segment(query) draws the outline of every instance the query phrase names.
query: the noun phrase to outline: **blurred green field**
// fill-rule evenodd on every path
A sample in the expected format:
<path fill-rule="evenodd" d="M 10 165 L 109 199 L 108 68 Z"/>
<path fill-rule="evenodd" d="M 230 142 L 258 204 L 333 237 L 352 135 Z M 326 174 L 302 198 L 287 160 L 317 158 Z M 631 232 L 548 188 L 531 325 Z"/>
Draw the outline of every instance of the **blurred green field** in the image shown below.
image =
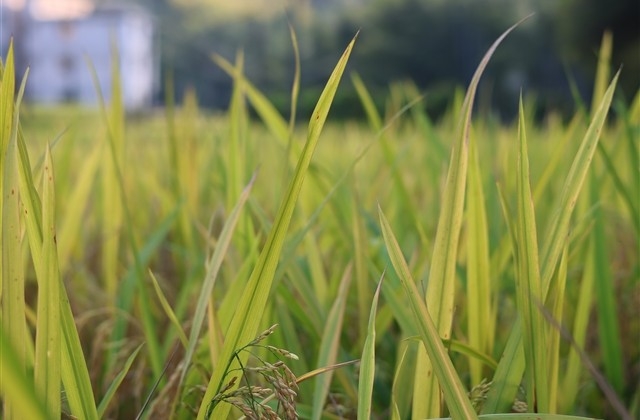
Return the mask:
<path fill-rule="evenodd" d="M 386 418 L 467 417 L 472 411 L 492 419 L 491 414 L 524 412 L 604 418 L 633 417 L 640 413 L 640 265 L 638 241 L 640 230 L 640 94 L 627 104 L 616 96 L 604 41 L 593 105 L 577 103 L 574 117 L 565 122 L 553 114 L 538 122 L 528 111 L 535 107 L 524 97 L 519 120 L 506 125 L 481 108 L 468 126 L 471 105 L 460 89 L 443 119 L 433 122 L 423 111 L 421 94 L 410 84 L 392 86 L 385 110 L 376 110 L 357 75 L 345 74 L 341 83 L 354 83 L 370 121 L 323 122 L 350 50 L 341 59 L 308 125 L 286 122 L 241 74 L 242 63 L 220 63 L 236 80 L 229 111 L 216 116 L 199 109 L 193 92 L 179 105 L 127 118 L 117 100 L 101 110 L 21 105 L 18 130 L 9 64 L 4 68 L 1 99 L 2 159 L 2 365 L 6 370 L 0 381 L 5 418 L 136 418 L 203 418 L 291 416 L 294 409 L 301 418 Z M 252 340 L 276 323 L 272 334 Z"/>

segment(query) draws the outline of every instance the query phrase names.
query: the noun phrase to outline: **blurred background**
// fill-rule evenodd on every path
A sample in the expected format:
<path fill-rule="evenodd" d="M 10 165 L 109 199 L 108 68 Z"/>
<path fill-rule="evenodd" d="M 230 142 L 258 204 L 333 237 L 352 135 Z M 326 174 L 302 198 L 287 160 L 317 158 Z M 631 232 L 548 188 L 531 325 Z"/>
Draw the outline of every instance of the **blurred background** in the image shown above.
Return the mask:
<path fill-rule="evenodd" d="M 498 50 L 483 79 L 479 100 L 503 118 L 512 118 L 521 88 L 528 95 L 535 95 L 538 116 L 550 111 L 569 113 L 576 108 L 576 99 L 589 103 L 600 42 L 605 31 L 612 32 L 614 45 L 613 68 L 623 67 L 619 90 L 628 102 L 640 86 L 640 3 L 636 0 L 327 0 L 131 0 L 124 2 L 101 0 L 2 0 L 0 43 L 4 57 L 12 35 L 15 39 L 16 61 L 19 69 L 31 68 L 26 98 L 37 103 L 77 102 L 94 105 L 97 97 L 87 62 L 90 57 L 107 100 L 109 93 L 110 39 L 115 39 L 120 52 L 125 104 L 132 111 L 162 105 L 168 77 L 173 80 L 178 102 L 188 88 L 194 88 L 201 106 L 213 109 L 225 109 L 230 96 L 231 80 L 210 58 L 214 52 L 232 61 L 240 49 L 245 55 L 245 74 L 287 115 L 294 68 L 294 57 L 288 25 L 292 25 L 298 36 L 302 64 L 301 118 L 309 114 L 329 74 L 349 40 L 361 30 L 349 67 L 360 75 L 379 105 L 383 104 L 391 83 L 409 81 L 426 93 L 425 108 L 436 118 L 451 101 L 455 87 L 466 85 L 487 47 L 508 27 L 533 11 L 536 15 L 516 30 Z M 333 118 L 359 117 L 363 114 L 353 86 L 344 82 L 334 105 Z"/>

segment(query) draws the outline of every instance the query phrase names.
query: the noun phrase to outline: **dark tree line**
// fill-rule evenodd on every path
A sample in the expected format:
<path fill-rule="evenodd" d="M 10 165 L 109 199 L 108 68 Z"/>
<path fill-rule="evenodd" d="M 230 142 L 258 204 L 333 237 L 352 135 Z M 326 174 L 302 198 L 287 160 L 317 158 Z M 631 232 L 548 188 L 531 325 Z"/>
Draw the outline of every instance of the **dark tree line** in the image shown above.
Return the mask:
<path fill-rule="evenodd" d="M 225 20 L 208 23 L 197 10 L 176 8 L 169 0 L 137 0 L 150 8 L 157 18 L 161 43 L 163 70 L 173 75 L 178 95 L 189 86 L 195 87 L 200 101 L 205 106 L 222 108 L 226 106 L 230 90 L 230 80 L 210 59 L 214 52 L 232 60 L 239 49 L 244 50 L 246 75 L 284 110 L 288 108 L 288 93 L 293 73 L 293 55 L 287 26 L 290 21 L 297 30 L 301 50 L 303 83 L 302 116 L 313 105 L 315 98 L 344 47 L 357 31 L 361 31 L 349 68 L 359 73 L 376 98 L 384 98 L 391 81 L 410 80 L 430 93 L 429 109 L 437 114 L 449 100 L 453 87 L 466 84 L 486 49 L 502 31 L 529 12 L 537 13 L 510 35 L 494 56 L 485 78 L 491 92 L 491 104 L 497 111 L 514 109 L 521 88 L 526 92 L 535 92 L 541 112 L 548 109 L 569 111 L 575 107 L 568 80 L 574 81 L 584 101 L 588 104 L 600 40 L 605 30 L 612 31 L 614 40 L 613 69 L 624 65 L 620 86 L 629 101 L 640 86 L 640 6 L 635 0 L 569 0 L 561 2 L 532 1 L 530 9 L 510 0 L 472 1 L 382 0 L 347 9 L 326 9 L 315 14 L 312 20 L 301 18 L 294 9 L 271 20 L 257 16 L 240 20 Z M 354 89 L 345 83 L 338 98 L 336 115 L 350 116 L 358 113 Z"/>

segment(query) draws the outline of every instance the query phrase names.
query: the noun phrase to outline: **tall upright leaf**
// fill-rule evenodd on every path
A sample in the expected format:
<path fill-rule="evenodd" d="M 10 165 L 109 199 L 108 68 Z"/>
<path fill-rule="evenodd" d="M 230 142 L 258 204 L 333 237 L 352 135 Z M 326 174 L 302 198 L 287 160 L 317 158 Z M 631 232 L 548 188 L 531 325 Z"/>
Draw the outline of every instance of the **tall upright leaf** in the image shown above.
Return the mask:
<path fill-rule="evenodd" d="M 549 406 L 548 390 L 549 384 L 547 374 L 547 335 L 544 320 L 538 306 L 544 301 L 540 276 L 537 234 L 533 199 L 531 193 L 528 156 L 523 104 L 521 98 L 519 108 L 519 145 L 517 179 L 517 240 L 514 251 L 518 254 L 516 260 L 517 268 L 516 283 L 518 308 L 524 332 L 523 341 L 527 367 L 525 373 L 527 388 L 527 395 L 529 408 L 537 405 L 538 412 L 548 412 Z"/>
<path fill-rule="evenodd" d="M 226 404 L 219 404 L 211 413 L 209 405 L 215 395 L 226 385 L 225 378 L 229 370 L 238 362 L 231 359 L 236 349 L 252 340 L 255 336 L 269 294 L 280 255 L 301 187 L 323 127 L 327 118 L 331 104 L 355 42 L 355 37 L 346 49 L 330 77 L 311 116 L 307 140 L 286 193 L 282 201 L 272 228 L 242 296 L 238 303 L 236 312 L 226 333 L 225 340 L 218 363 L 209 382 L 198 413 L 198 420 L 212 416 L 216 418 L 226 418 L 230 407 Z"/>
<path fill-rule="evenodd" d="M 369 317 L 366 337 L 362 353 L 358 389 L 358 418 L 367 419 L 371 418 L 372 408 L 372 396 L 375 374 L 375 355 L 376 327 L 375 323 L 379 296 L 384 275 L 383 274 L 374 295 Z"/>
<path fill-rule="evenodd" d="M 490 276 L 489 243 L 487 218 L 485 204 L 485 195 L 483 189 L 477 143 L 470 141 L 470 157 L 468 179 L 469 186 L 467 196 L 468 203 L 467 216 L 468 235 L 467 250 L 467 299 L 468 305 L 467 314 L 467 325 L 469 345 L 479 351 L 491 354 L 494 338 L 494 323 L 492 319 L 492 296 Z M 472 384 L 479 384 L 482 379 L 482 362 L 476 358 L 470 356 L 469 363 Z"/>
<path fill-rule="evenodd" d="M 20 94 L 17 98 L 14 109 L 14 86 L 13 51 L 10 47 L 7 59 L 7 66 L 3 72 L 0 99 L 3 108 L 0 112 L 2 116 L 0 131 L 1 136 L 0 142 L 3 146 L 1 168 L 2 188 L 1 193 L 2 197 L 0 213 L 2 221 L 1 248 L 2 316 L 2 328 L 7 341 L 12 345 L 17 357 L 15 369 L 16 374 L 21 376 L 27 373 L 26 343 L 29 338 L 26 327 L 25 312 L 26 308 L 24 295 L 25 279 L 22 265 L 21 250 L 22 239 L 21 231 L 17 140 L 18 134 Z M 4 405 L 4 418 L 10 420 L 19 416 L 13 400 L 7 399 Z"/>
<path fill-rule="evenodd" d="M 542 295 L 545 300 L 550 284 L 569 232 L 570 222 L 571 217 L 595 152 L 601 132 L 607 116 L 619 74 L 619 71 L 615 76 L 607 89 L 597 110 L 594 114 L 567 176 L 550 224 L 545 235 L 541 253 L 540 264 L 542 288 Z M 494 378 L 494 384 L 504 384 L 510 382 L 510 378 L 517 376 L 521 377 L 524 372 L 524 359 L 518 356 L 522 349 L 521 343 L 523 332 L 521 322 L 516 322 L 509 337 Z M 492 387 L 489 392 L 483 409 L 483 413 L 499 412 L 507 409 L 513 401 L 515 395 L 513 387 Z"/>
<path fill-rule="evenodd" d="M 481 61 L 469 85 L 462 107 L 462 111 L 451 156 L 436 235 L 426 295 L 426 302 L 440 335 L 444 339 L 449 339 L 453 317 L 458 245 L 464 210 L 464 201 L 466 185 L 472 109 L 479 80 L 491 57 L 504 38 L 523 21 L 520 21 L 504 32 L 491 46 Z M 413 416 L 418 418 L 437 417 L 441 414 L 440 401 L 440 390 L 435 377 L 431 373 L 434 367 L 429 363 L 424 350 L 419 350 L 414 389 Z"/>
<path fill-rule="evenodd" d="M 60 299 L 61 279 L 58 264 L 56 241 L 54 183 L 53 164 L 49 147 L 47 147 L 45 159 L 42 194 L 42 215 L 35 215 L 42 217 L 42 230 L 43 234 L 41 272 L 46 275 L 38 280 L 37 328 L 36 332 L 35 363 L 35 384 L 40 396 L 45 403 L 46 412 L 53 418 L 59 416 L 61 409 L 60 393 L 61 389 L 61 326 Z"/>
<path fill-rule="evenodd" d="M 400 249 L 394 234 L 382 210 L 379 207 L 379 214 L 384 240 L 393 266 L 409 299 L 410 306 L 414 315 L 416 327 L 422 340 L 424 350 L 432 362 L 435 377 L 441 385 L 447 406 L 453 418 L 468 419 L 478 418 L 463 385 L 443 344 L 429 311 L 422 298 Z"/>

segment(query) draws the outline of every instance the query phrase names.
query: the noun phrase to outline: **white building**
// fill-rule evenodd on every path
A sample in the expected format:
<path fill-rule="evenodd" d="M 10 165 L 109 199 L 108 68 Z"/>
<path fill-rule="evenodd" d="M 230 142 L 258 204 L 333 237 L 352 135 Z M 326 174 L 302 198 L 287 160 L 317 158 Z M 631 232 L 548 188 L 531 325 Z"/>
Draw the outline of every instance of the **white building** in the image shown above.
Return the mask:
<path fill-rule="evenodd" d="M 123 100 L 126 110 L 140 109 L 150 105 L 158 83 L 159 62 L 154 43 L 154 27 L 152 17 L 141 8 L 128 5 L 121 5 L 107 8 L 91 9 L 76 16 L 57 17 L 52 19 L 39 18 L 32 8 L 27 7 L 19 14 L 19 18 L 11 18 L 14 36 L 14 46 L 20 68 L 27 64 L 30 69 L 25 95 L 27 100 L 37 103 L 54 104 L 64 102 L 75 102 L 85 105 L 96 105 L 98 97 L 88 61 L 92 63 L 96 71 L 104 99 L 109 102 L 112 88 L 111 67 L 114 45 L 118 48 Z"/>

